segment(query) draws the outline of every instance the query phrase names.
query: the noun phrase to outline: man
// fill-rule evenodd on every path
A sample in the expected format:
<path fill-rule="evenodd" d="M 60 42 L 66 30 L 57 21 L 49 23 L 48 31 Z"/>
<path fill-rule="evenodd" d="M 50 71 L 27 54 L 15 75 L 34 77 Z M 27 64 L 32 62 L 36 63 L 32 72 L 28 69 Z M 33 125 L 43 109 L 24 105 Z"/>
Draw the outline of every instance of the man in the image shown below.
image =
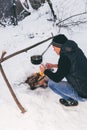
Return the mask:
<path fill-rule="evenodd" d="M 54 49 L 55 52 L 60 56 L 58 61 L 58 65 L 48 63 L 45 65 L 41 65 L 40 68 L 41 72 L 42 72 L 49 77 L 49 80 L 48 85 L 55 93 L 59 94 L 64 98 L 62 98 L 58 101 L 61 101 L 59 102 L 66 106 L 74 106 L 78 105 L 78 99 L 80 99 L 80 97 L 85 98 L 87 98 L 87 60 L 83 52 L 82 51 L 74 41 L 70 40 L 68 40 L 66 36 L 62 34 L 58 34 L 60 35 L 55 36 L 52 41 L 52 45 Z M 51 69 L 51 68 L 55 68 L 54 67 L 58 68 L 56 72 L 52 72 Z M 65 77 L 67 81 L 63 81 L 61 80 Z"/>

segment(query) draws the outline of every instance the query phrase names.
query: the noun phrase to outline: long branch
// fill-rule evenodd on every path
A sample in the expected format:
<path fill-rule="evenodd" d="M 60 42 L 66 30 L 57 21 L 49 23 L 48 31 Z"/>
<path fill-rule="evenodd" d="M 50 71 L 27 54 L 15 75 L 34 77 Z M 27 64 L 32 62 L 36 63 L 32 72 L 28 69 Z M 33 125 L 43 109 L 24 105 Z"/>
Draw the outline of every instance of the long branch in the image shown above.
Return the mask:
<path fill-rule="evenodd" d="M 59 25 L 59 27 L 65 27 L 66 28 L 72 26 L 76 26 L 87 23 L 87 19 L 86 21 L 79 21 L 73 22 L 75 21 L 67 23 L 66 23 L 62 25 Z"/>
<path fill-rule="evenodd" d="M 80 15 L 87 14 L 87 12 L 82 12 L 84 13 L 79 13 L 66 18 L 67 19 L 62 20 L 55 25 L 58 25 L 63 22 L 68 20 L 69 19 L 74 18 L 72 17 L 76 17 Z"/>
<path fill-rule="evenodd" d="M 17 105 L 23 114 L 24 113 L 26 112 L 25 108 L 21 105 L 14 92 L 7 78 L 3 69 L 2 65 L 0 63 L 0 70 L 3 77 L 6 83 L 11 94 Z"/>
<path fill-rule="evenodd" d="M 23 113 L 27 112 L 26 111 L 25 109 L 21 104 L 17 98 L 8 80 L 3 68 L 0 62 L 0 70 L 4 80 L 5 80 L 7 86 L 14 100 L 21 111 Z M 1 61 L 3 59 L 6 53 L 7 52 L 3 51 L 0 59 Z"/>
<path fill-rule="evenodd" d="M 21 50 L 14 53 L 5 57 L 1 60 L 0 59 L 0 63 L 1 63 L 8 59 L 21 53 L 26 52 L 31 49 L 47 41 L 53 38 L 54 37 L 49 37 L 51 38 L 48 38 L 42 41 L 31 46 Z"/>

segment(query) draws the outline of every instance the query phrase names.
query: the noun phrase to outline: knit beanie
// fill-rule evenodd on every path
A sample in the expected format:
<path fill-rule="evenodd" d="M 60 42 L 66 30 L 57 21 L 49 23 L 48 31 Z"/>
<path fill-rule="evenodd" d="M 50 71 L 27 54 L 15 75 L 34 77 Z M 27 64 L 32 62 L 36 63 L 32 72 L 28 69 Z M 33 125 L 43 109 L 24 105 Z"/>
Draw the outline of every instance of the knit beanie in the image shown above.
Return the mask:
<path fill-rule="evenodd" d="M 53 39 L 51 45 L 61 48 L 64 43 L 68 40 L 66 36 L 62 34 L 60 34 L 58 35 L 53 37 Z"/>

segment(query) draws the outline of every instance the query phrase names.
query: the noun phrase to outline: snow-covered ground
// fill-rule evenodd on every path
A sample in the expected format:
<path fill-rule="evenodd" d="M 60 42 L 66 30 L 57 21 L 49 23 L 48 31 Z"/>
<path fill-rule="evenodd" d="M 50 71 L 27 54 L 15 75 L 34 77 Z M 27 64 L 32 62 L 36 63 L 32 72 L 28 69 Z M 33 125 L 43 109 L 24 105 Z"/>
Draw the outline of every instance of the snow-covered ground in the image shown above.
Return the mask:
<path fill-rule="evenodd" d="M 30 57 L 34 54 L 41 54 L 49 44 L 51 40 L 30 50 L 27 53 L 25 52 L 14 57 L 2 63 L 2 65 L 4 69 L 10 83 L 17 97 L 21 103 L 27 111 L 26 113 L 22 114 L 13 99 L 5 83 L 1 74 L 0 72 L 0 130 L 54 130 L 87 130 L 87 101 L 83 102 L 79 102 L 79 104 L 77 107 L 67 108 L 63 106 L 59 103 L 59 99 L 60 97 L 61 96 L 57 95 L 48 88 L 44 89 L 43 88 L 39 88 L 33 91 L 29 89 L 29 87 L 27 84 L 23 83 L 29 75 L 30 75 L 34 72 L 38 72 L 39 70 L 39 65 L 32 65 L 30 61 Z M 15 52 L 19 50 L 23 49 L 41 41 L 51 36 L 52 35 L 51 33 L 55 34 L 54 35 L 58 33 L 58 29 L 54 24 L 51 20 L 51 22 L 47 20 L 52 15 L 49 13 L 45 13 L 50 11 L 49 10 L 47 3 L 44 7 L 40 8 L 37 12 L 33 12 L 33 14 L 22 21 L 17 25 L 19 26 L 9 26 L 5 28 L 1 27 L 0 28 L 0 54 L 1 56 L 3 49 L 7 52 L 6 56 Z M 78 44 L 83 50 L 86 56 L 87 56 L 87 45 L 86 47 L 87 39 L 87 29 L 82 28 L 78 30 L 76 28 L 75 31 L 71 33 L 67 33 L 67 31 L 63 30 L 62 29 L 60 33 L 65 33 L 69 39 L 75 40 Z M 57 56 L 54 52 L 52 47 L 49 48 L 49 49 L 43 57 L 43 61 L 44 65 L 47 62 L 56 63 L 57 61 Z M 57 0 L 55 0 L 54 5 L 56 12 L 57 8 L 56 4 Z M 63 6 L 64 4 L 62 4 L 63 0 L 58 5 Z M 65 5 L 70 1 L 66 0 Z M 76 1 L 73 0 L 74 2 L 70 2 L 71 5 Z M 79 4 L 79 6 L 77 9 L 77 13 L 80 6 Z M 82 0 L 78 0 L 80 4 Z M 81 8 L 80 9 L 84 8 L 83 7 L 81 3 Z"/>

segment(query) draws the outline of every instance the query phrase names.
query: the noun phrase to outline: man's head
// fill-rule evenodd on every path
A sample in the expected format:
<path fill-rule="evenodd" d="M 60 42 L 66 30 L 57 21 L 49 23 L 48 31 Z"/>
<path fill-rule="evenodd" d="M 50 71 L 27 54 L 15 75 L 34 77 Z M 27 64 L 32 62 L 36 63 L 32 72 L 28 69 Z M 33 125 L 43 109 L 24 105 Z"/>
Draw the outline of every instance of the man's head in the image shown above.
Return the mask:
<path fill-rule="evenodd" d="M 61 48 L 64 43 L 68 40 L 66 36 L 62 34 L 58 34 L 60 35 L 55 36 L 52 41 L 52 44 L 53 46 Z"/>
<path fill-rule="evenodd" d="M 62 34 L 58 34 L 60 35 L 55 36 L 52 41 L 51 45 L 53 45 L 53 47 L 57 54 L 61 53 L 60 52 L 60 50 L 63 44 L 68 40 L 66 36 Z"/>

